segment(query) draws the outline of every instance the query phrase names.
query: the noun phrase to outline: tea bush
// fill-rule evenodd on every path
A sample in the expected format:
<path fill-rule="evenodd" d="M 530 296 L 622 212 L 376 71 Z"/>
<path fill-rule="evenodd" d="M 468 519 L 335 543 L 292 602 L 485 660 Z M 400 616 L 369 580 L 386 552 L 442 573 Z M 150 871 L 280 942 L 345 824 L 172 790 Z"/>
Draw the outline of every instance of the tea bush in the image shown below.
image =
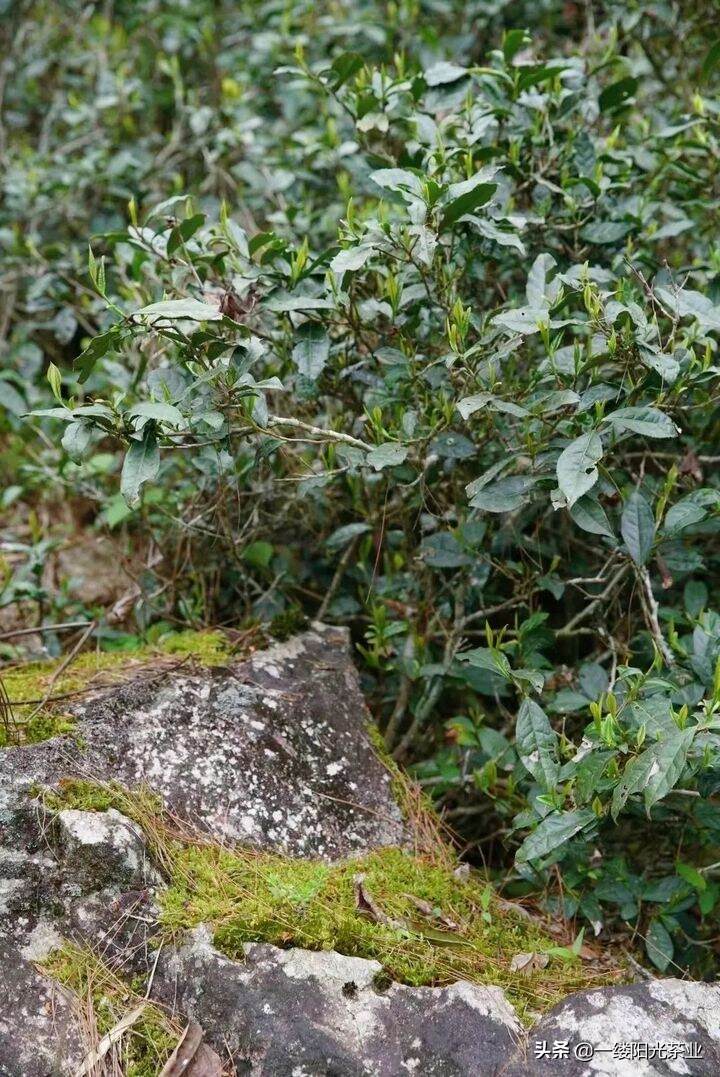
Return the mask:
<path fill-rule="evenodd" d="M 511 892 L 543 891 L 549 907 L 609 932 L 624 923 L 641 936 L 656 967 L 711 968 L 717 921 L 720 814 L 720 623 L 717 582 L 720 486 L 715 478 L 720 314 L 718 45 L 711 45 L 704 5 L 426 4 L 384 5 L 238 5 L 220 30 L 205 4 L 185 4 L 186 19 L 157 4 L 151 37 L 130 11 L 109 27 L 94 13 L 81 30 L 47 28 L 55 44 L 70 33 L 87 48 L 59 81 L 61 105 L 42 160 L 29 150 L 22 122 L 13 136 L 6 267 L 17 296 L 4 381 L 12 431 L 8 460 L 32 446 L 15 497 L 55 481 L 95 502 L 100 526 L 152 535 L 165 557 L 137 606 L 138 624 L 170 615 L 192 624 L 305 614 L 352 626 L 368 691 L 390 750 L 413 770 L 478 853 L 506 871 Z M 42 59 L 33 44 L 12 104 L 25 117 L 43 109 Z M 66 166 L 71 128 L 84 149 Z"/>

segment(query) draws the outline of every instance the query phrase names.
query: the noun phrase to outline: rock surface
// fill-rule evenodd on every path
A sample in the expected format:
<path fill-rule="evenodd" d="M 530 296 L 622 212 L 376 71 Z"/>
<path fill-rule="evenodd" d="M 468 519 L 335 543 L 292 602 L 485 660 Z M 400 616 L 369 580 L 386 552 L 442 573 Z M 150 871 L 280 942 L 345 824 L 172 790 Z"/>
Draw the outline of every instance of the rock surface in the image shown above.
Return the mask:
<path fill-rule="evenodd" d="M 446 1077 L 497 1072 L 518 1041 L 522 1030 L 516 1015 L 500 989 L 459 982 L 445 988 L 411 988 L 393 983 L 386 991 L 377 986 L 381 967 L 377 962 L 325 952 L 280 949 L 266 944 L 245 945 L 246 963 L 233 962 L 215 950 L 206 931 L 200 927 L 182 949 L 162 955 L 155 978 L 156 996 L 169 1005 L 175 1000 L 182 1011 L 200 1022 L 211 1042 L 224 1043 L 237 1073 L 317 1075 L 361 1075 L 428 1074 Z"/>
<path fill-rule="evenodd" d="M 565 1077 L 591 1077 L 604 1074 L 617 1077 L 655 1077 L 660 1075 L 683 1074 L 706 1077 L 720 1074 L 720 986 L 668 979 L 573 994 L 554 1009 L 532 1029 L 521 1054 L 517 1057 L 511 1070 L 512 1077 L 560 1073 Z M 569 1044 L 568 1057 L 557 1057 L 557 1044 Z"/>
<path fill-rule="evenodd" d="M 67 940 L 87 946 L 128 975 L 151 976 L 153 1000 L 204 1030 L 206 1055 L 226 1072 L 271 1077 L 489 1077 L 557 1074 L 561 1077 L 695 1075 L 720 1074 L 720 986 L 665 980 L 580 993 L 569 997 L 526 1033 L 501 989 L 459 982 L 443 988 L 414 988 L 382 982 L 379 963 L 333 953 L 285 950 L 259 943 L 245 945 L 245 961 L 231 961 L 216 950 L 209 932 L 202 926 L 175 947 L 158 946 L 155 892 L 163 884 L 138 827 L 118 812 L 45 811 L 33 796 L 34 787 L 74 775 L 119 779 L 131 786 L 144 781 L 162 795 L 176 814 L 226 840 L 238 839 L 289 852 L 338 857 L 406 839 L 400 813 L 392 799 L 388 775 L 372 751 L 366 732 L 367 714 L 342 634 L 322 627 L 225 669 L 190 668 L 113 689 L 77 707 L 80 735 L 0 753 L 0 1077 L 69 1077 L 78 1073 L 89 1049 L 78 1001 L 44 974 L 39 963 Z"/>
<path fill-rule="evenodd" d="M 69 775 L 87 775 L 135 787 L 145 784 L 161 795 L 169 810 L 218 838 L 250 842 L 291 854 L 333 858 L 403 841 L 402 819 L 391 793 L 389 775 L 372 750 L 365 727 L 369 717 L 349 655 L 346 633 L 339 629 L 321 627 L 225 667 L 179 669 L 137 680 L 70 708 L 79 719 L 76 734 L 5 752 L 0 772 L 0 791 L 35 783 L 52 784 Z"/>

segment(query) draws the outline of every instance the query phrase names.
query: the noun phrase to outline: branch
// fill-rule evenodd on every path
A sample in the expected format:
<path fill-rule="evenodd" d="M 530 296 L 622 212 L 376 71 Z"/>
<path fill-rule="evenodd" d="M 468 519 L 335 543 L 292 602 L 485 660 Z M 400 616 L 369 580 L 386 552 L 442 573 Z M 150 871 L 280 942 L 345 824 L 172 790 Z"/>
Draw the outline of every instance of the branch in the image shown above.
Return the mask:
<path fill-rule="evenodd" d="M 268 426 L 294 427 L 327 441 L 332 441 L 344 443 L 368 452 L 374 449 L 372 445 L 345 433 L 323 429 L 293 418 L 288 418 L 271 415 L 268 418 Z M 272 431 L 266 428 L 259 428 L 264 433 L 272 434 Z"/>
<path fill-rule="evenodd" d="M 654 596 L 649 572 L 646 566 L 637 568 L 637 574 L 642 586 L 641 599 L 649 629 L 658 648 L 668 666 L 674 665 L 675 659 L 671 649 L 664 637 L 660 626 L 658 612 L 658 604 Z"/>

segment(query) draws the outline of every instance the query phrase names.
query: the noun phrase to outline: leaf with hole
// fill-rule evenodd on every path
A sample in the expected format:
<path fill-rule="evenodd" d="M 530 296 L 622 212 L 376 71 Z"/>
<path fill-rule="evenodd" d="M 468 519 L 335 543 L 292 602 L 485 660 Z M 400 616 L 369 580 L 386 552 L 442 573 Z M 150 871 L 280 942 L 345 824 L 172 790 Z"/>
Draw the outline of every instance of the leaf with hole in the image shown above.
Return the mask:
<path fill-rule="evenodd" d="M 524 766 L 547 791 L 553 789 L 557 781 L 559 772 L 559 763 L 557 757 L 557 735 L 550 724 L 548 717 L 538 704 L 526 697 L 519 708 L 516 726 L 517 749 Z"/>

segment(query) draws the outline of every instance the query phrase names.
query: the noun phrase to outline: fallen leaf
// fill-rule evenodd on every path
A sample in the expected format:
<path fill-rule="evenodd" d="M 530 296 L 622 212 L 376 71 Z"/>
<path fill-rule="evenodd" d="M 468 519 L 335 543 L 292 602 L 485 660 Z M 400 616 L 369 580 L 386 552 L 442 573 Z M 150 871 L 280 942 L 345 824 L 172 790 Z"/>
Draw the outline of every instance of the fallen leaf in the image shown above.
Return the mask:
<path fill-rule="evenodd" d="M 680 464 L 679 470 L 680 474 L 689 474 L 695 481 L 699 483 L 703 481 L 703 473 L 700 461 L 698 457 L 692 450 L 688 450 Z"/>
<path fill-rule="evenodd" d="M 533 917 L 532 913 L 524 906 L 516 902 L 509 901 L 497 895 L 495 899 L 497 904 L 501 909 L 510 913 L 521 917 L 527 920 L 534 920 L 541 921 L 541 917 Z"/>
<path fill-rule="evenodd" d="M 203 1030 L 196 1021 L 191 1020 L 182 1035 L 175 1049 L 160 1073 L 160 1077 L 222 1077 L 222 1066 L 220 1058 L 213 1049 L 203 1042 Z"/>
<path fill-rule="evenodd" d="M 426 916 L 438 922 L 451 931 L 460 931 L 460 925 L 448 917 L 443 914 L 441 910 L 435 907 L 430 903 L 411 894 L 404 894 L 404 896 L 422 912 Z"/>
<path fill-rule="evenodd" d="M 397 930 L 409 930 L 409 925 L 407 921 L 392 918 L 385 914 L 374 901 L 364 885 L 365 879 L 364 874 L 357 874 L 353 880 L 355 892 L 356 909 L 359 914 L 372 921 Z"/>
<path fill-rule="evenodd" d="M 428 941 L 438 945 L 455 946 L 472 946 L 471 942 L 447 931 L 443 931 L 416 920 L 390 918 L 374 901 L 364 884 L 365 876 L 360 874 L 354 877 L 356 909 L 359 914 L 372 921 L 394 929 L 413 933 L 421 936 Z M 424 907 L 432 908 L 423 902 Z"/>
<path fill-rule="evenodd" d="M 531 952 L 515 954 L 510 963 L 510 971 L 518 973 L 523 976 L 529 977 L 537 971 L 546 968 L 549 962 L 549 956 L 542 953 Z"/>
<path fill-rule="evenodd" d="M 472 947 L 473 943 L 469 940 L 449 931 L 445 931 L 431 927 L 422 922 L 414 920 L 410 920 L 407 925 L 410 930 L 436 945 L 452 946 L 457 947 Z"/>

